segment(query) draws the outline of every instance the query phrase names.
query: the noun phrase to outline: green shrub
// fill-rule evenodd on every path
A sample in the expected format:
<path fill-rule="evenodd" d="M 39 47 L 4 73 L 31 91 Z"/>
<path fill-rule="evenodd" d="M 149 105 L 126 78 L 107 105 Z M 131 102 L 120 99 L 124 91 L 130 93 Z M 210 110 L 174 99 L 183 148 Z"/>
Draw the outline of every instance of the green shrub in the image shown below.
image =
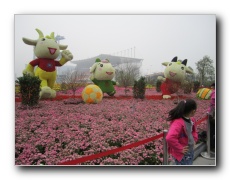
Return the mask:
<path fill-rule="evenodd" d="M 160 85 L 161 87 L 162 81 L 158 80 L 157 80 L 156 83 L 156 90 L 157 92 L 161 92 Z"/>
<path fill-rule="evenodd" d="M 200 82 L 198 81 L 194 81 L 193 85 L 194 84 L 193 88 L 194 86 L 193 91 L 193 92 L 197 92 L 198 91 L 200 86 Z"/>
<path fill-rule="evenodd" d="M 146 84 L 145 79 L 144 77 L 140 77 L 140 78 L 137 82 L 135 79 L 133 89 L 133 94 L 134 98 L 137 98 L 144 99 L 145 95 L 145 88 Z"/>
<path fill-rule="evenodd" d="M 146 88 L 153 88 L 153 85 L 149 84 L 148 85 L 147 83 Z"/>
<path fill-rule="evenodd" d="M 23 74 L 23 76 L 18 78 L 17 78 L 16 82 L 20 85 L 20 92 L 22 100 L 22 104 L 24 105 L 33 106 L 38 104 L 39 100 L 40 85 L 41 81 L 38 77 L 34 76 L 30 76 L 30 75 Z"/>
<path fill-rule="evenodd" d="M 192 90 L 192 83 L 189 82 L 185 82 L 182 86 L 182 90 L 183 89 L 185 94 L 190 94 Z"/>

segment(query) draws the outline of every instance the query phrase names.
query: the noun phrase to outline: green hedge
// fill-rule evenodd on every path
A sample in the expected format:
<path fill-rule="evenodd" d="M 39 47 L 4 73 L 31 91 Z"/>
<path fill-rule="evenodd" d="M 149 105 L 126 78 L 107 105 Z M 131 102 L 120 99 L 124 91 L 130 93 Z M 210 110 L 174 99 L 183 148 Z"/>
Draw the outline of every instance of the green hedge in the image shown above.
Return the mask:
<path fill-rule="evenodd" d="M 133 94 L 134 98 L 137 98 L 144 99 L 145 95 L 145 88 L 146 84 L 145 79 L 144 77 L 140 77 L 140 78 L 137 82 L 135 79 L 133 89 Z"/>
<path fill-rule="evenodd" d="M 24 105 L 33 106 L 38 104 L 39 100 L 39 93 L 41 89 L 40 90 L 40 85 L 41 81 L 38 77 L 34 76 L 30 76 L 30 75 L 23 74 L 23 76 L 18 78 L 17 78 L 16 82 L 20 85 L 20 91 L 22 100 L 22 104 Z"/>

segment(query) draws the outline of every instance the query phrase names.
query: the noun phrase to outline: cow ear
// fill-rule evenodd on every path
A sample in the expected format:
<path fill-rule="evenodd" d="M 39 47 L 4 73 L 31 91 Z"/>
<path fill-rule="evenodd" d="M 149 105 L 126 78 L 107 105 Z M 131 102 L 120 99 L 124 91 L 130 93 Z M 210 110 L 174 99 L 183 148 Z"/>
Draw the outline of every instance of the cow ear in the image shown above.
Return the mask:
<path fill-rule="evenodd" d="M 163 62 L 162 65 L 167 66 L 169 63 L 170 62 Z"/>
<path fill-rule="evenodd" d="M 171 61 L 172 62 L 177 62 L 177 57 L 178 56 L 174 57 Z"/>
<path fill-rule="evenodd" d="M 194 74 L 193 70 L 187 67 L 185 67 L 186 73 L 193 74 Z"/>
<path fill-rule="evenodd" d="M 37 42 L 37 40 L 34 40 L 26 38 L 23 37 L 22 39 L 25 44 L 30 45 L 36 46 Z"/>
<path fill-rule="evenodd" d="M 187 63 L 187 59 L 186 59 L 182 61 L 182 65 L 183 63 L 186 67 Z"/>

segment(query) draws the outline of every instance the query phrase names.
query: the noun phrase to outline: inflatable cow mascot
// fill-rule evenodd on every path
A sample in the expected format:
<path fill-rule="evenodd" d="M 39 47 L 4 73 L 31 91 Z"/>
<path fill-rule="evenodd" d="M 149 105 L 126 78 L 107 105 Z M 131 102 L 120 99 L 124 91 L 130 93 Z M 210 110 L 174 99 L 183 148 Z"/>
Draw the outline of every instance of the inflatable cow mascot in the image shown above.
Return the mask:
<path fill-rule="evenodd" d="M 56 96 L 56 91 L 52 89 L 56 80 L 56 66 L 61 66 L 73 59 L 73 56 L 71 52 L 67 50 L 66 51 L 67 45 L 63 45 L 59 44 L 55 41 L 54 33 L 53 32 L 48 36 L 44 36 L 42 32 L 38 29 L 35 30 L 39 33 L 39 38 L 35 40 L 32 40 L 27 38 L 23 38 L 24 43 L 30 45 L 34 46 L 34 54 L 36 55 L 37 59 L 31 61 L 23 72 L 23 74 L 26 74 L 38 76 L 41 81 L 41 85 L 40 98 L 55 98 Z M 61 53 L 61 58 L 59 61 L 55 60 L 59 55 L 60 54 L 60 50 L 64 50 Z M 34 73 L 34 68 L 37 66 L 37 67 Z"/>
<path fill-rule="evenodd" d="M 171 62 L 165 62 L 161 64 L 167 67 L 166 68 L 164 72 L 164 78 L 160 76 L 159 75 L 158 80 L 162 81 L 161 87 L 160 87 L 162 92 L 163 98 L 164 99 L 169 99 L 171 98 L 171 94 L 176 93 L 180 87 L 185 81 L 186 73 L 190 73 L 193 74 L 193 70 L 187 67 L 186 68 L 187 60 L 188 59 L 182 60 L 184 61 L 177 60 L 177 57 L 174 57 Z"/>
<path fill-rule="evenodd" d="M 104 59 L 106 60 L 100 60 L 98 57 L 92 67 L 90 67 L 90 74 L 91 72 L 90 80 L 92 80 L 95 85 L 99 86 L 103 93 L 107 93 L 109 96 L 113 96 L 116 92 L 114 88 L 114 85 L 118 85 L 118 83 L 111 80 L 114 78 L 115 74 L 115 69 L 114 69 L 109 61 L 110 60 Z"/>

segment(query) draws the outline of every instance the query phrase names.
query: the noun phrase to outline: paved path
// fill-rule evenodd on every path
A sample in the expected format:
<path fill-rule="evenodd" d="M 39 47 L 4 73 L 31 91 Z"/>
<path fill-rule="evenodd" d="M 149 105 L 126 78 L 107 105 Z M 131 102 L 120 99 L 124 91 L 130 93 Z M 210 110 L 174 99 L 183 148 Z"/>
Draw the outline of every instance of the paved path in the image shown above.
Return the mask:
<path fill-rule="evenodd" d="M 206 152 L 207 148 L 206 144 L 202 143 L 198 144 L 197 143 L 194 153 L 194 157 L 193 166 L 216 166 L 216 159 L 212 159 L 204 158 L 201 154 L 201 153 Z M 211 152 L 213 156 L 211 157 L 216 157 L 214 153 L 215 152 Z M 170 165 L 174 165 L 173 162 L 170 162 L 169 166 Z"/>
<path fill-rule="evenodd" d="M 210 159 L 212 160 L 203 157 L 200 155 L 193 161 L 193 165 L 202 166 L 216 166 L 216 160 L 214 159 Z"/>
<path fill-rule="evenodd" d="M 205 158 L 206 156 L 204 157 L 205 152 L 207 155 L 207 147 L 206 143 L 199 143 L 201 144 L 197 144 L 195 149 L 195 153 L 194 154 L 195 158 L 193 162 L 193 165 L 202 166 L 216 166 L 216 159 L 215 159 L 216 157 L 214 152 L 210 152 L 211 157 L 213 157 L 212 159 L 210 158 Z"/>

